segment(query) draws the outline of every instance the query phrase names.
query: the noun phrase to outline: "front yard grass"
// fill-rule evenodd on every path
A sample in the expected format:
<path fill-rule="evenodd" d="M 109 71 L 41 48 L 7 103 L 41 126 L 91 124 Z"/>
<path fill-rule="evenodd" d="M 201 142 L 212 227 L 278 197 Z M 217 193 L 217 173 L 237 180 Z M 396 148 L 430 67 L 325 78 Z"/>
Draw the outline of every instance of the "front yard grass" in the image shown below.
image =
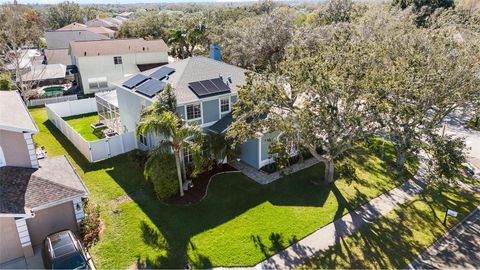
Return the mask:
<path fill-rule="evenodd" d="M 105 225 L 99 241 L 89 250 L 97 267 L 101 269 L 136 267 L 163 268 L 181 268 L 188 261 L 194 268 L 206 268 L 214 266 L 251 266 L 336 219 L 373 198 L 399 185 L 409 176 L 397 174 L 392 167 L 394 154 L 392 145 L 379 140 L 372 140 L 358 147 L 342 161 L 356 167 L 356 181 L 340 177 L 334 184 L 319 184 L 323 178 L 323 165 L 317 165 L 283 178 L 269 185 L 260 185 L 239 173 L 226 174 L 215 176 L 210 185 L 207 197 L 196 206 L 167 206 L 158 201 L 145 181 L 141 170 L 127 154 L 96 163 L 90 164 L 47 118 L 45 109 L 39 108 L 30 110 L 41 131 L 34 138 L 37 144 L 45 146 L 49 156 L 66 154 L 78 170 L 89 190 L 91 201 L 100 205 L 101 217 Z M 412 172 L 416 170 L 416 161 L 410 157 L 408 169 Z"/>
<path fill-rule="evenodd" d="M 397 207 L 379 219 L 368 225 L 363 227 L 351 236 L 340 239 L 339 243 L 319 255 L 301 268 L 329 269 L 333 268 L 356 269 L 405 269 L 407 265 L 440 237 L 480 204 L 480 195 L 457 188 L 430 187 L 426 192 L 416 196 L 411 200 Z M 442 224 L 446 209 L 452 209 L 458 212 L 457 218 L 448 217 L 446 227 Z"/>
<path fill-rule="evenodd" d="M 94 112 L 94 113 L 85 114 L 66 117 L 62 118 L 87 141 L 93 141 L 104 138 L 103 130 L 99 129 L 96 130 L 91 127 L 91 124 L 98 123 L 99 119 L 98 113 Z"/>

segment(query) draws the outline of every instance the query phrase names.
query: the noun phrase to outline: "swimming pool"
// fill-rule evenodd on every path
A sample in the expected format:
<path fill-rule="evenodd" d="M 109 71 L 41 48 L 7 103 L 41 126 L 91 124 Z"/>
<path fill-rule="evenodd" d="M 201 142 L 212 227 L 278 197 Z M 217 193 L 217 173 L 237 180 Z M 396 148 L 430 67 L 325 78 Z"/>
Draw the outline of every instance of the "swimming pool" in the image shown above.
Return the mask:
<path fill-rule="evenodd" d="M 46 87 L 43 89 L 45 97 L 46 96 L 57 96 L 62 95 L 65 90 L 65 87 L 63 86 L 49 86 L 51 87 Z"/>

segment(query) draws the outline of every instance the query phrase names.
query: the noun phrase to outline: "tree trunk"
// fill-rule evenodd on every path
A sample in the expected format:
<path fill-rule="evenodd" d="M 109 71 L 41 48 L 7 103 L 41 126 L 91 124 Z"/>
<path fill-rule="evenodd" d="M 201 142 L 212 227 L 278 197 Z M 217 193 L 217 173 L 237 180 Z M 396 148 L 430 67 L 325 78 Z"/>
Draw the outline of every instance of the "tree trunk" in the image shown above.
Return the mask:
<path fill-rule="evenodd" d="M 334 181 L 334 162 L 332 159 L 328 159 L 324 161 L 325 167 L 325 181 L 329 183 L 335 182 Z"/>
<path fill-rule="evenodd" d="M 396 160 L 395 164 L 397 168 L 403 169 L 405 164 L 406 159 L 406 155 L 407 155 L 406 151 L 402 149 L 397 149 L 396 154 Z"/>
<path fill-rule="evenodd" d="M 181 148 L 180 153 L 180 157 L 182 172 L 182 176 L 184 181 L 186 181 L 187 180 L 186 171 L 185 158 L 183 157 L 185 157 L 183 148 Z"/>
<path fill-rule="evenodd" d="M 180 155 L 179 151 L 175 151 L 175 157 L 177 170 L 177 174 L 179 183 L 180 192 L 180 196 L 183 197 L 184 193 L 183 192 L 183 188 L 182 173 Z"/>

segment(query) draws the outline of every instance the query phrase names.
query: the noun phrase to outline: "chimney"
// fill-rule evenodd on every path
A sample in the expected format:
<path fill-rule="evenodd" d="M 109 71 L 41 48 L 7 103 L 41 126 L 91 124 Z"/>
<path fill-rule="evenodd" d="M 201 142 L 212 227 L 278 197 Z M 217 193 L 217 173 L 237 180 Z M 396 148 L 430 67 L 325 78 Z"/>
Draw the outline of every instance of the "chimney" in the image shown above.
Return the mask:
<path fill-rule="evenodd" d="M 211 44 L 210 49 L 210 58 L 219 61 L 221 61 L 221 46 L 218 44 Z"/>

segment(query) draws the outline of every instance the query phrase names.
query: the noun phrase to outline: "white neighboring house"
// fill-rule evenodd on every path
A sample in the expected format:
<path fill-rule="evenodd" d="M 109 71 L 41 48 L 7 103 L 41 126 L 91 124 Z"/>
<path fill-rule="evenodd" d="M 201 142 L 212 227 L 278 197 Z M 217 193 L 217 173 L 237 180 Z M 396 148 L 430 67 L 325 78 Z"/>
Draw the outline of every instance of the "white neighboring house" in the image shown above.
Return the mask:
<path fill-rule="evenodd" d="M 79 72 L 76 76 L 77 81 L 83 90 L 84 94 L 90 94 L 102 90 L 106 90 L 112 87 L 109 82 L 118 80 L 144 70 L 163 65 L 168 63 L 168 47 L 163 40 L 126 39 L 118 39 L 116 40 L 76 41 L 70 43 L 70 53 L 72 64 L 77 66 Z"/>

